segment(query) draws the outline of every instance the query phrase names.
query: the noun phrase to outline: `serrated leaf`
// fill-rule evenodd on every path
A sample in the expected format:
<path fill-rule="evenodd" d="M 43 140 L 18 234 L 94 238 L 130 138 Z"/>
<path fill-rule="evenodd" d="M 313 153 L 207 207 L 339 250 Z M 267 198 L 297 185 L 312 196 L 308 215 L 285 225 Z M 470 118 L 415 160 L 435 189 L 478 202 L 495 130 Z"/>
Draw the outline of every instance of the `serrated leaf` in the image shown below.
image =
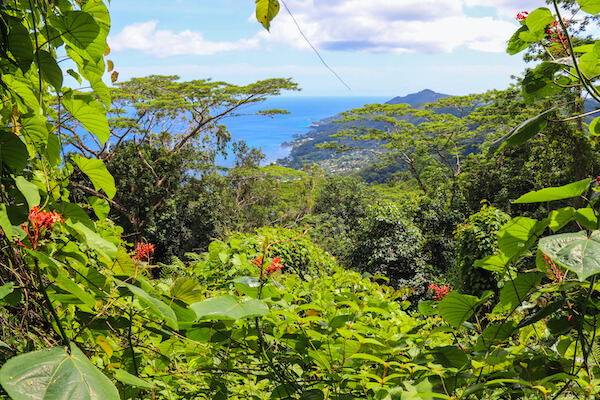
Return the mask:
<path fill-rule="evenodd" d="M 568 233 L 546 237 L 541 239 L 538 246 L 539 250 L 545 254 L 556 263 L 576 273 L 580 280 L 582 281 L 595 274 L 600 272 L 600 231 L 594 231 L 588 238 L 587 231 L 581 231 L 577 233 Z"/>
<path fill-rule="evenodd" d="M 88 176 L 92 182 L 96 191 L 103 190 L 106 194 L 108 198 L 112 199 L 116 193 L 116 188 L 114 179 L 102 161 L 97 159 L 89 159 L 76 154 L 71 156 L 72 160 L 76 163 L 80 170 Z"/>
<path fill-rule="evenodd" d="M 589 187 L 590 181 L 589 177 L 585 179 L 559 187 L 555 187 L 545 188 L 537 191 L 533 191 L 523 195 L 513 202 L 514 204 L 543 202 L 566 199 L 575 197 L 579 197 L 585 193 Z"/>
<path fill-rule="evenodd" d="M 224 296 L 220 297 L 212 298 L 195 303 L 190 306 L 196 313 L 198 319 L 215 319 L 234 320 L 253 317 L 259 317 L 268 314 L 269 310 L 268 306 L 263 302 L 256 299 L 252 299 L 244 301 L 239 301 L 235 296 Z"/>
<path fill-rule="evenodd" d="M 119 400 L 118 391 L 109 379 L 93 365 L 75 344 L 71 343 L 70 348 L 70 354 L 62 347 L 58 347 L 26 353 L 12 358 L 5 363 L 0 370 L 0 383 L 12 399 L 34 399 L 45 400 L 66 399 L 93 400 Z"/>

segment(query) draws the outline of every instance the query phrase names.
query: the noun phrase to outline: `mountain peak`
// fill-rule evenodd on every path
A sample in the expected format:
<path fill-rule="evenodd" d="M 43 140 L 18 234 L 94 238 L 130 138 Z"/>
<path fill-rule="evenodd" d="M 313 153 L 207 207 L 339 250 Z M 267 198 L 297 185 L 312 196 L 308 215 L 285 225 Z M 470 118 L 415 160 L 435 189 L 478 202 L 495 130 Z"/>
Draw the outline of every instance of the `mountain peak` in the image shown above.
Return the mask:
<path fill-rule="evenodd" d="M 416 106 L 421 105 L 425 103 L 433 102 L 441 98 L 450 97 L 451 95 L 444 94 L 436 92 L 430 89 L 424 89 L 417 93 L 412 93 L 405 96 L 399 96 L 395 97 L 387 102 L 385 104 L 408 104 L 412 106 Z"/>

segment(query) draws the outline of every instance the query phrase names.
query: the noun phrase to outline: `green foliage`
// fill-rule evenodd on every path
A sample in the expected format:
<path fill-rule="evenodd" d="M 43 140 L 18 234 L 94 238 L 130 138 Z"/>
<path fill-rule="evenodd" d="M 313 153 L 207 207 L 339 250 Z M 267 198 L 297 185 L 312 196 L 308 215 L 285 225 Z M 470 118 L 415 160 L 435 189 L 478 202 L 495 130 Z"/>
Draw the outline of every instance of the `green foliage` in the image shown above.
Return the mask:
<path fill-rule="evenodd" d="M 366 272 L 372 275 L 383 275 L 388 279 L 391 286 L 398 288 L 407 288 L 411 294 L 422 295 L 426 289 L 427 277 L 425 273 L 425 264 L 421 253 L 424 239 L 421 232 L 400 210 L 396 205 L 389 203 L 378 203 L 367 208 L 367 215 L 359 221 L 358 226 L 352 233 L 349 255 L 350 265 L 360 272 Z"/>
<path fill-rule="evenodd" d="M 455 286 L 460 292 L 480 296 L 485 290 L 496 290 L 499 282 L 503 277 L 486 270 L 476 268 L 474 261 L 496 253 L 498 248 L 498 242 L 496 236 L 501 227 L 509 221 L 509 215 L 485 203 L 479 212 L 470 216 L 468 220 L 457 226 L 455 233 L 456 242 L 457 272 Z"/>

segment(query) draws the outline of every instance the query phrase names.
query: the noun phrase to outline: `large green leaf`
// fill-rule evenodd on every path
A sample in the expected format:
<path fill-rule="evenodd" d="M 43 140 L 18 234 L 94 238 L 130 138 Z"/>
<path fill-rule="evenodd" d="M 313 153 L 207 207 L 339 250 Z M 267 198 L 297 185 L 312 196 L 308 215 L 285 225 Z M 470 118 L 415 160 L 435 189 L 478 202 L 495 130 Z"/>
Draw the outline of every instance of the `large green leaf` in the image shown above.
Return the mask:
<path fill-rule="evenodd" d="M 459 328 L 461 324 L 469 319 L 474 313 L 475 309 L 479 303 L 480 300 L 474 296 L 460 294 L 456 291 L 451 291 L 438 303 L 438 310 L 441 317 L 452 326 Z"/>
<path fill-rule="evenodd" d="M 71 227 L 85 238 L 85 242 L 89 248 L 94 249 L 99 254 L 105 257 L 109 261 L 114 260 L 117 254 L 117 248 L 115 244 L 107 240 L 93 230 L 88 227 L 81 222 L 74 222 L 71 220 L 67 220 L 65 224 Z"/>
<path fill-rule="evenodd" d="M 48 140 L 48 128 L 45 117 L 39 117 L 32 114 L 25 114 L 20 117 L 21 129 L 25 136 L 29 138 L 34 144 L 38 151 L 42 152 L 46 147 Z"/>
<path fill-rule="evenodd" d="M 4 204 L 0 203 L 0 227 L 3 231 L 5 236 L 9 239 L 13 237 L 13 229 L 12 224 L 9 218 L 7 210 L 7 206 Z"/>
<path fill-rule="evenodd" d="M 512 203 L 530 203 L 543 202 L 566 199 L 569 198 L 578 197 L 584 194 L 588 189 L 590 182 L 590 178 L 585 178 L 585 179 L 559 187 L 555 187 L 545 188 L 537 191 L 533 191 L 523 195 Z"/>
<path fill-rule="evenodd" d="M 175 312 L 166 304 L 160 300 L 152 296 L 142 289 L 134 285 L 122 282 L 115 278 L 116 282 L 125 286 L 140 300 L 148 306 L 151 313 L 165 320 L 166 325 L 176 330 L 178 329 L 178 324 Z"/>
<path fill-rule="evenodd" d="M 30 209 L 35 206 L 39 206 L 41 199 L 39 192 L 39 188 L 34 184 L 29 181 L 23 176 L 17 176 L 15 179 L 15 183 L 18 189 L 24 196 Z"/>
<path fill-rule="evenodd" d="M 525 217 L 517 217 L 512 219 L 505 225 L 501 229 L 498 234 L 498 246 L 501 252 L 507 257 L 512 260 L 524 253 L 530 247 L 549 224 L 550 220 L 547 218 L 541 221 Z"/>
<path fill-rule="evenodd" d="M 68 46 L 76 50 L 86 58 L 90 60 L 97 60 L 103 57 L 106 46 L 105 37 L 99 25 L 89 13 L 78 11 L 68 11 L 60 16 L 52 16 L 51 21 L 54 27 L 58 29 L 62 34 L 62 38 Z"/>
<path fill-rule="evenodd" d="M 553 210 L 549 213 L 548 218 L 550 219 L 549 228 L 554 232 L 558 231 L 568 223 L 573 220 L 575 213 L 575 209 L 572 207 L 565 207 L 557 210 Z"/>
<path fill-rule="evenodd" d="M 27 166 L 29 154 L 25 142 L 24 144 L 21 138 L 8 130 L 0 129 L 0 162 L 4 163 L 9 167 L 13 169 L 17 172 L 22 171 Z"/>
<path fill-rule="evenodd" d="M 244 301 L 239 301 L 235 296 L 224 296 L 205 300 L 195 303 L 190 306 L 196 313 L 198 319 L 212 319 L 235 320 L 245 318 L 264 316 L 269 312 L 268 306 L 260 300 L 252 299 Z"/>
<path fill-rule="evenodd" d="M 205 289 L 196 279 L 185 277 L 179 277 L 174 283 L 173 287 L 171 288 L 170 295 L 188 304 L 191 304 L 200 301 L 204 296 Z"/>
<path fill-rule="evenodd" d="M 538 272 L 534 272 L 530 273 L 521 273 L 513 280 L 506 282 L 500 293 L 500 300 L 498 304 L 494 309 L 494 313 L 503 312 L 510 312 L 520 305 L 525 300 L 527 295 L 535 289 L 541 282 L 544 275 Z"/>
<path fill-rule="evenodd" d="M 111 269 L 115 275 L 128 276 L 134 276 L 138 270 L 135 263 L 125 249 L 120 248 L 118 251 Z"/>
<path fill-rule="evenodd" d="M 256 0 L 256 17 L 259 22 L 268 30 L 270 29 L 270 23 L 274 17 L 278 14 L 280 7 L 279 0 Z"/>
<path fill-rule="evenodd" d="M 36 62 L 41 73 L 43 79 L 55 88 L 58 93 L 62 88 L 63 80 L 63 76 L 62 71 L 59 66 L 55 58 L 51 54 L 44 50 L 38 50 L 36 57 Z"/>
<path fill-rule="evenodd" d="M 600 0 L 577 0 L 578 3 L 583 11 L 584 11 L 591 14 L 596 14 L 600 13 Z"/>
<path fill-rule="evenodd" d="M 48 400 L 67 399 L 90 400 L 119 400 L 118 391 L 109 379 L 97 369 L 72 342 L 70 348 L 70 354 L 62 347 L 58 347 L 26 353 L 12 358 L 6 362 L 0 370 L 0 383 L 11 398 L 17 400 Z"/>
<path fill-rule="evenodd" d="M 137 377 L 122 369 L 117 369 L 114 374 L 114 378 L 125 384 L 141 388 L 148 389 L 153 389 L 154 387 L 152 384 Z"/>
<path fill-rule="evenodd" d="M 580 280 L 584 280 L 600 271 L 600 231 L 595 231 L 588 237 L 586 230 L 575 233 L 568 233 L 546 237 L 541 239 L 539 243 L 538 248 L 555 262 L 576 273 Z"/>
<path fill-rule="evenodd" d="M 592 230 L 598 229 L 598 219 L 594 211 L 594 209 L 590 208 L 581 208 L 576 210 L 574 214 L 574 219 L 583 227 L 587 229 Z"/>
<path fill-rule="evenodd" d="M 29 80 L 20 74 L 5 74 L 1 76 L 1 78 L 7 88 L 13 91 L 22 101 L 27 108 L 26 109 L 20 108 L 23 113 L 31 112 L 38 117 L 42 114 L 40 106 L 40 99 L 34 90 Z"/>
<path fill-rule="evenodd" d="M 88 204 L 91 206 L 99 220 L 104 221 L 108 215 L 110 211 L 110 205 L 107 200 L 95 196 L 87 197 Z"/>
<path fill-rule="evenodd" d="M 525 22 L 530 31 L 536 32 L 537 31 L 543 31 L 547 26 L 555 21 L 555 17 L 554 17 L 549 9 L 545 8 L 538 8 L 530 13 L 525 20 Z"/>
<path fill-rule="evenodd" d="M 546 115 L 556 110 L 556 106 L 529 119 L 523 122 L 499 139 L 493 142 L 489 147 L 489 154 L 493 154 L 496 153 L 507 145 L 513 146 L 517 146 L 525 142 L 540 132 L 547 125 Z"/>
<path fill-rule="evenodd" d="M 8 50 L 13 59 L 24 73 L 28 71 L 30 68 L 34 58 L 33 56 L 34 50 L 32 41 L 29 35 L 29 29 L 17 18 L 3 14 L 3 18 L 9 26 L 9 30 L 7 38 L 7 44 Z"/>
<path fill-rule="evenodd" d="M 81 97 L 64 98 L 63 103 L 64 107 L 71 113 L 73 117 L 80 121 L 85 129 L 97 137 L 101 144 L 104 144 L 108 139 L 110 135 L 110 132 L 106 115 L 106 110 L 103 105 L 94 99 L 88 96 L 79 96 Z"/>
<path fill-rule="evenodd" d="M 513 55 L 518 53 L 527 48 L 531 42 L 523 40 L 520 36 L 523 32 L 528 32 L 528 28 L 524 25 L 519 28 L 512 36 L 508 43 L 507 49 L 507 53 Z"/>
<path fill-rule="evenodd" d="M 499 253 L 501 254 L 497 254 L 484 257 L 483 259 L 477 260 L 473 263 L 476 268 L 482 268 L 491 271 L 500 272 L 505 270 L 507 265 L 510 260 L 504 253 Z"/>
<path fill-rule="evenodd" d="M 76 163 L 80 170 L 88 176 L 94 185 L 95 190 L 104 190 L 108 198 L 112 199 L 116 193 L 116 188 L 114 179 L 102 161 L 97 159 L 89 159 L 79 155 L 72 155 L 72 160 Z"/>
<path fill-rule="evenodd" d="M 530 103 L 538 99 L 562 92 L 563 88 L 555 84 L 554 81 L 555 74 L 563 68 L 563 66 L 559 64 L 547 61 L 542 63 L 532 70 L 528 71 L 522 83 L 522 91 L 524 100 L 528 103 Z"/>

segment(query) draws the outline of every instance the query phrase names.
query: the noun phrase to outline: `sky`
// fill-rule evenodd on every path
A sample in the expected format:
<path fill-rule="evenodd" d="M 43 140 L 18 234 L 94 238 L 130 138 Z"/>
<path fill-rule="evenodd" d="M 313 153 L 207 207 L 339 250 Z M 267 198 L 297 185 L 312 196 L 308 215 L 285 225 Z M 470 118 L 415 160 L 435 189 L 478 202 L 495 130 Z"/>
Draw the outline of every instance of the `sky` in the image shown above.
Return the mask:
<path fill-rule="evenodd" d="M 111 0 L 109 7 L 112 23 L 109 39 L 111 53 L 107 58 L 113 60 L 120 81 L 152 74 L 177 75 L 186 80 L 209 78 L 243 86 L 263 78 L 292 78 L 303 91 L 287 95 L 318 96 L 400 96 L 426 89 L 453 95 L 461 95 L 508 87 L 512 81 L 511 75 L 521 75 L 526 66 L 521 55 L 510 56 L 505 52 L 506 43 L 519 26 L 515 18 L 517 12 L 545 6 L 544 0 L 286 0 L 268 32 L 254 19 L 255 2 L 251 0 Z M 344 81 L 342 82 L 324 65 L 301 34 L 307 38 L 327 64 Z"/>

